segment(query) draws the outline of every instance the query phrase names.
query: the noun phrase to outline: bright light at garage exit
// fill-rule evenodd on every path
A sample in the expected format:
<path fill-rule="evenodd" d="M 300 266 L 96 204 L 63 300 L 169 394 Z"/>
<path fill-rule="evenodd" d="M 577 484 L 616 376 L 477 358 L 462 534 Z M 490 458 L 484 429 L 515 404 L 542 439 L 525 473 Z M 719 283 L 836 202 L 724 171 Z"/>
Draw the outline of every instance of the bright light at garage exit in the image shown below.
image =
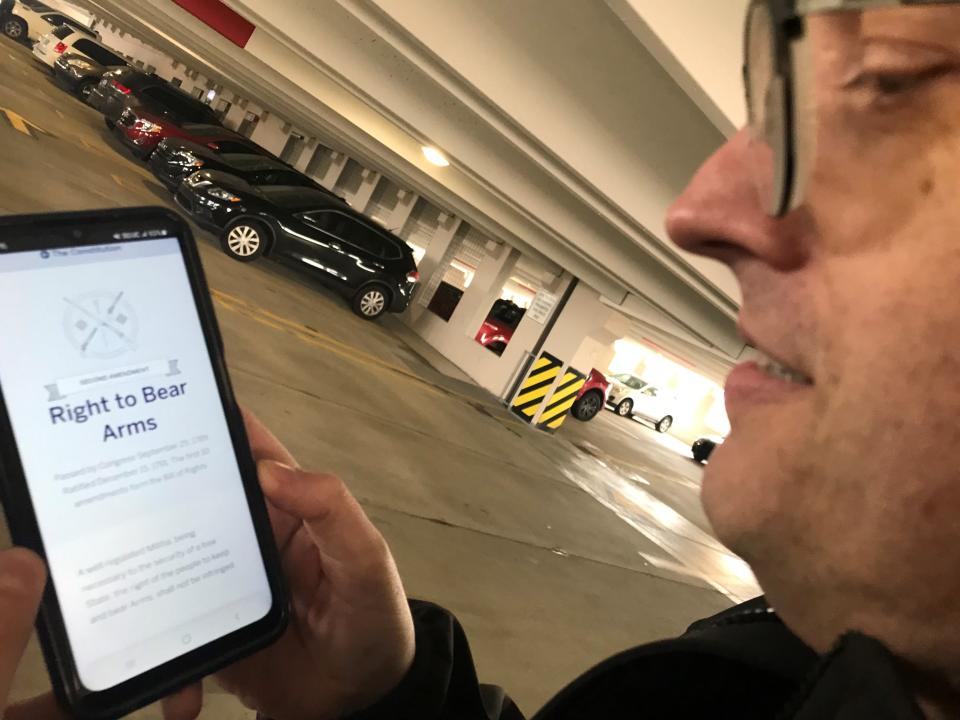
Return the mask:
<path fill-rule="evenodd" d="M 216 91 L 215 89 L 211 89 L 206 93 L 206 98 L 208 102 L 212 102 L 216 97 Z"/>
<path fill-rule="evenodd" d="M 450 162 L 440 150 L 431 146 L 422 146 L 422 151 L 425 158 L 431 163 L 439 167 L 449 167 Z"/>

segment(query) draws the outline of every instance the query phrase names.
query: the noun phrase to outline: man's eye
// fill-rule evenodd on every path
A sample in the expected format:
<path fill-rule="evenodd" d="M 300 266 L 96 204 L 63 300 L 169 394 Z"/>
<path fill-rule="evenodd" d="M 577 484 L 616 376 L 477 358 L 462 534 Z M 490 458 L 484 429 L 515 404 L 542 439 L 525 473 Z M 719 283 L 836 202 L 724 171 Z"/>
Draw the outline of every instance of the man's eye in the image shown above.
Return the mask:
<path fill-rule="evenodd" d="M 897 95 L 916 87 L 919 83 L 917 76 L 899 75 L 878 75 L 868 80 L 868 85 L 879 94 L 884 95 Z"/>
<path fill-rule="evenodd" d="M 877 97 L 892 99 L 917 89 L 930 81 L 942 76 L 948 71 L 943 68 L 937 67 L 920 72 L 898 73 L 865 73 L 859 77 L 855 84 L 874 93 Z"/>

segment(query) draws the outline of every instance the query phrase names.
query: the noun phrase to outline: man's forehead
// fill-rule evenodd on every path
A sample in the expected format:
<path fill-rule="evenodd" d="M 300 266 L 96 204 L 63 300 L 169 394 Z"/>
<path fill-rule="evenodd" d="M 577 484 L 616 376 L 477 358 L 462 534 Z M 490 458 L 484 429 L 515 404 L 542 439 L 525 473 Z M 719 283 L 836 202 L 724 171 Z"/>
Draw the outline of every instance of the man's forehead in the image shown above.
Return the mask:
<path fill-rule="evenodd" d="M 960 5 L 960 0 L 795 0 L 795 6 L 799 14 L 805 14 L 823 12 L 828 12 L 866 10 L 887 7 L 907 7 L 941 5 Z"/>
<path fill-rule="evenodd" d="M 935 3 L 912 0 L 883 0 L 879 3 L 875 0 L 806 0 L 807 5 L 821 7 L 830 6 L 832 11 L 813 12 L 808 18 L 815 19 L 820 27 L 835 29 L 830 34 L 849 42 L 869 41 L 873 39 L 899 40 L 960 54 L 960 0 Z M 849 51 L 854 53 L 854 48 L 850 46 Z M 805 0 L 798 0 L 798 6 Z"/>

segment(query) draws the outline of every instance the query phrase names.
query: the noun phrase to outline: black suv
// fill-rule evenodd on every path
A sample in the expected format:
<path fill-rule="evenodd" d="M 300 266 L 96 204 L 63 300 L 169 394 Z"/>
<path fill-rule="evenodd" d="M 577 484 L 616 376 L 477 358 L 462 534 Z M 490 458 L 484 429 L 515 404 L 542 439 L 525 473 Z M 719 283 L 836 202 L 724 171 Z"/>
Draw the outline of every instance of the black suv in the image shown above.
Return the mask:
<path fill-rule="evenodd" d="M 176 195 L 177 202 L 201 224 L 219 229 L 223 251 L 237 260 L 249 262 L 266 255 L 294 260 L 298 267 L 335 286 L 349 299 L 354 312 L 371 321 L 386 312 L 401 312 L 408 306 L 419 278 L 412 250 L 403 240 L 351 208 L 342 200 L 325 190 L 291 186 L 253 186 L 234 176 L 214 171 L 203 171 L 191 175 L 180 186 Z"/>

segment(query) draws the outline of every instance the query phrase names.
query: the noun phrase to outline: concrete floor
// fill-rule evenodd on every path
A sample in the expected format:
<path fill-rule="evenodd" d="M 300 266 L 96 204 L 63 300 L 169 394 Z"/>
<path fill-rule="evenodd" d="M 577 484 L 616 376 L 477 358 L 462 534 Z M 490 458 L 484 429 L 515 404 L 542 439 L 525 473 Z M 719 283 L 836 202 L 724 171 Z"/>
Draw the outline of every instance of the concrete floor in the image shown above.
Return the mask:
<path fill-rule="evenodd" d="M 519 423 L 495 401 L 409 333 L 396 317 L 374 325 L 353 317 L 341 299 L 289 269 L 270 262 L 243 265 L 225 257 L 210 234 L 198 231 L 202 256 L 216 301 L 232 375 L 240 400 L 263 418 L 306 466 L 343 475 L 392 546 L 410 594 L 439 602 L 457 613 L 469 633 L 482 680 L 503 685 L 529 714 L 590 664 L 626 647 L 681 632 L 689 623 L 756 592 L 748 571 L 711 537 L 697 499 L 700 470 L 675 443 L 645 427 L 606 413 L 587 425 L 570 420 L 555 437 L 539 433 Z M 39 128 L 26 133 L 14 117 L 0 111 L 0 213 L 173 203 L 160 185 L 110 137 L 97 113 L 56 88 L 26 49 L 0 40 L 0 109 L 14 112 Z M 43 691 L 49 683 L 34 643 L 13 687 L 17 699 Z M 231 719 L 251 717 L 231 698 L 211 688 L 203 718 Z M 136 714 L 136 718 L 159 718 L 153 707 Z"/>

